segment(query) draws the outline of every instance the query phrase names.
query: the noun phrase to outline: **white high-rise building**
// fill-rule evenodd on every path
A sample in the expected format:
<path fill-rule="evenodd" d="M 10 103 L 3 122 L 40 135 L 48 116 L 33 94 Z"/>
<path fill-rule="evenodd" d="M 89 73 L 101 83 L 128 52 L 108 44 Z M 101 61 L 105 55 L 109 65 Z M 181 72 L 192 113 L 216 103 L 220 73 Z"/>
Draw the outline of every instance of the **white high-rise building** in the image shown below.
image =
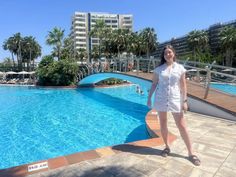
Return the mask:
<path fill-rule="evenodd" d="M 75 51 L 77 51 L 81 48 L 86 50 L 88 54 L 89 54 L 91 50 L 94 46 L 99 44 L 99 40 L 100 39 L 96 38 L 89 37 L 89 33 L 93 28 L 96 22 L 96 20 L 100 19 L 104 20 L 105 24 L 113 29 L 128 29 L 132 31 L 133 29 L 133 15 L 129 14 L 125 15 L 126 14 L 119 14 L 99 13 L 93 13 L 75 12 L 75 13 L 72 18 L 71 36 L 74 43 L 74 47 Z"/>
<path fill-rule="evenodd" d="M 71 36 L 73 40 L 75 49 L 84 48 L 82 49 L 87 49 L 87 43 L 88 25 L 88 14 L 79 12 L 81 13 L 76 12 L 74 16 L 72 18 L 71 35 Z"/>

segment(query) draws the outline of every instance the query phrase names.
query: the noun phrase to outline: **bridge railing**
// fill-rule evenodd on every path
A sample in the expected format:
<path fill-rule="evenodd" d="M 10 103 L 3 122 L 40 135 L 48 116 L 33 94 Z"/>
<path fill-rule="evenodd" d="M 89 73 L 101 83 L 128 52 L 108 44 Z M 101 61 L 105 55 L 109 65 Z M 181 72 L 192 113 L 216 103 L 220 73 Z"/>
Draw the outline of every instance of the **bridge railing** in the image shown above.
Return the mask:
<path fill-rule="evenodd" d="M 80 66 L 82 68 L 79 75 L 78 79 L 80 80 L 88 75 L 101 72 L 125 72 L 123 73 L 131 72 L 137 75 L 141 73 L 152 73 L 155 68 L 159 65 L 161 59 L 155 58 L 111 58 L 113 59 L 108 59 L 104 62 L 95 62 L 92 64 L 84 64 Z M 184 65 L 185 68 L 187 69 L 186 76 L 187 79 L 202 85 L 206 88 L 205 93 L 205 98 L 207 98 L 209 90 L 210 85 L 212 82 L 216 82 L 236 84 L 236 68 L 232 68 L 218 65 L 215 64 L 215 62 L 211 63 L 204 63 L 196 62 L 185 60 L 179 60 L 178 62 Z"/>
<path fill-rule="evenodd" d="M 185 68 L 187 69 L 187 73 L 186 75 L 189 80 L 196 82 L 203 85 L 205 88 L 205 93 L 204 98 L 206 99 L 208 95 L 210 86 L 213 82 L 219 83 L 236 84 L 236 68 L 226 67 L 227 66 L 216 65 L 214 60 L 211 64 L 207 63 L 203 63 L 190 61 L 180 61 L 180 63 L 184 64 Z"/>

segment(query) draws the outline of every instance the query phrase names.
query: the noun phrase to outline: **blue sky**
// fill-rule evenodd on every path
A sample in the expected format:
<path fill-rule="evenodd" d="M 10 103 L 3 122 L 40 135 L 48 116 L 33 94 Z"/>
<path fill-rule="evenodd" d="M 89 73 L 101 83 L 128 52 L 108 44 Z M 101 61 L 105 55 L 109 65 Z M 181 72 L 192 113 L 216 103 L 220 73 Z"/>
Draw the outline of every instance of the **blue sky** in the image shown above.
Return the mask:
<path fill-rule="evenodd" d="M 211 25 L 220 22 L 227 22 L 232 20 L 236 20 L 236 0 L 199 0 L 195 1 L 185 0 L 113 0 L 34 0 L 0 0 L 0 60 L 6 57 L 10 57 L 10 52 L 2 50 L 3 41 L 19 31 L 24 36 L 33 35 L 42 47 L 42 55 L 50 54 L 51 48 L 45 44 L 45 39 L 49 31 L 56 26 L 65 29 L 66 35 L 68 35 L 70 31 L 71 18 L 75 11 L 90 12 L 102 12 L 126 14 L 133 14 L 134 20 L 134 31 L 140 30 L 146 27 L 153 27 L 157 34 L 159 42 L 163 42 L 172 38 L 173 37 L 180 37 L 195 29 L 206 29 Z"/>

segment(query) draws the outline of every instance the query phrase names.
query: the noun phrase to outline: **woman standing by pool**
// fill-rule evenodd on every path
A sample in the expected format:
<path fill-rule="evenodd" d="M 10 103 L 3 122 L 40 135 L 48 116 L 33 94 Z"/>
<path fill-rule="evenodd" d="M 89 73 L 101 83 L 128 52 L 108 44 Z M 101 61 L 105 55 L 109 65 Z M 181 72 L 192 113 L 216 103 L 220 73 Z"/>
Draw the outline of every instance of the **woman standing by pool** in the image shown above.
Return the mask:
<path fill-rule="evenodd" d="M 175 62 L 176 58 L 175 49 L 170 45 L 164 46 L 161 56 L 161 62 L 159 66 L 154 70 L 153 78 L 153 82 L 150 90 L 147 103 L 148 107 L 152 108 L 151 98 L 153 93 L 155 92 L 154 103 L 153 108 L 158 111 L 159 118 L 162 136 L 166 147 L 160 154 L 165 157 L 169 155 L 170 151 L 168 137 L 167 116 L 167 112 L 171 112 L 174 118 L 175 122 L 184 141 L 186 145 L 188 150 L 189 160 L 195 165 L 199 166 L 200 162 L 199 158 L 193 154 L 192 148 L 192 144 L 187 130 L 185 121 L 183 111 L 186 112 L 188 108 L 187 101 L 187 92 L 185 76 L 186 71 L 183 66 Z"/>

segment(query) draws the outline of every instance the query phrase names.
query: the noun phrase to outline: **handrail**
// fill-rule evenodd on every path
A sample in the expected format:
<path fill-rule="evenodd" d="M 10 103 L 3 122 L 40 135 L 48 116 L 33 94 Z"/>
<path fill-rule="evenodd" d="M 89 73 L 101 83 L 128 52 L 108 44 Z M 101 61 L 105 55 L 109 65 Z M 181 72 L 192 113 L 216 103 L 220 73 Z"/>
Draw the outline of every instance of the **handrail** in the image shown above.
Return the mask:
<path fill-rule="evenodd" d="M 212 81 L 220 82 L 235 83 L 236 85 L 236 78 L 235 71 L 236 73 L 236 68 L 232 68 L 224 66 L 216 65 L 215 66 L 215 61 L 209 64 L 210 63 L 204 63 L 192 61 L 189 61 L 189 59 L 186 60 L 179 60 L 178 62 L 185 65 L 184 66 L 185 68 L 190 70 L 189 72 L 187 69 L 187 77 L 192 80 L 201 83 L 199 84 L 204 83 L 205 87 L 205 93 L 204 98 L 206 99 L 207 98 L 211 82 Z M 139 72 L 150 72 L 152 68 L 150 67 L 152 66 L 154 70 L 155 66 L 156 68 L 156 62 L 160 62 L 160 58 L 119 58 L 111 58 L 106 60 L 104 63 L 100 61 L 97 65 L 89 64 L 83 64 L 82 69 L 81 67 L 82 74 L 79 75 L 83 78 L 91 74 L 102 72 L 124 72 L 131 71 L 136 72 L 136 75 L 139 75 Z M 129 68 L 129 62 L 131 62 L 132 60 L 132 69 Z M 226 69 L 229 71 L 220 70 L 218 69 Z M 230 71 L 230 73 L 224 73 L 227 72 Z M 194 71 L 195 69 L 196 71 L 195 73 Z"/>
<path fill-rule="evenodd" d="M 236 76 L 235 75 L 231 75 L 226 73 L 223 73 L 215 71 L 212 70 L 211 73 L 218 74 L 222 76 L 230 77 L 236 79 Z"/>
<path fill-rule="evenodd" d="M 208 66 L 210 64 L 208 63 L 204 63 L 193 61 L 187 61 L 187 63 L 186 60 L 178 60 L 178 62 L 184 64 L 186 62 L 187 65 L 188 63 L 188 65 L 191 64 Z M 212 68 L 227 69 L 229 69 L 233 71 L 236 71 L 236 68 L 234 68 L 226 66 L 219 65 L 215 64 L 215 61 L 213 65 L 212 63 Z"/>

